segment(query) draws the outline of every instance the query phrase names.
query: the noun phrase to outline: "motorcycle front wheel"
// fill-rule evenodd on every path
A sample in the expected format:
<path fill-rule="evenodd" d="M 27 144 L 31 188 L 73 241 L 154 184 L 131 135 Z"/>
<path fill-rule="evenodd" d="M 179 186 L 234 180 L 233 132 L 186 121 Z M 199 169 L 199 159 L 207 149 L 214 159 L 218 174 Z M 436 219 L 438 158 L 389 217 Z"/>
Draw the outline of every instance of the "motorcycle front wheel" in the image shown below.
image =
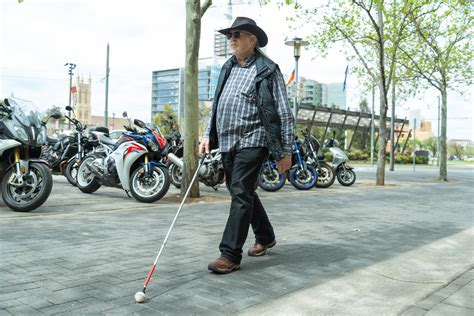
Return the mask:
<path fill-rule="evenodd" d="M 133 197 L 137 200 L 141 202 L 148 203 L 152 203 L 162 198 L 167 192 L 170 186 L 170 178 L 169 173 L 167 168 L 163 166 L 155 166 L 150 174 L 144 172 L 143 167 L 139 167 L 134 170 L 131 176 L 130 181 L 130 191 Z"/>
<path fill-rule="evenodd" d="M 171 163 L 169 167 L 170 181 L 175 187 L 179 189 L 181 188 L 182 176 L 182 169 L 173 163 Z"/>
<path fill-rule="evenodd" d="M 92 193 L 96 191 L 100 188 L 100 184 L 92 173 L 89 169 L 88 166 L 95 160 L 95 156 L 89 156 L 84 158 L 81 162 L 78 167 L 76 179 L 76 185 L 82 192 L 87 193 Z"/>
<path fill-rule="evenodd" d="M 74 160 L 69 161 L 65 169 L 65 176 L 69 183 L 74 186 L 77 186 L 77 176 L 78 164 L 77 164 L 75 159 L 72 159 Z"/>
<path fill-rule="evenodd" d="M 331 186 L 335 181 L 336 177 L 334 169 L 327 163 L 325 162 L 319 162 L 319 167 L 317 168 L 318 178 L 316 183 L 315 186 L 319 188 L 327 188 Z"/>
<path fill-rule="evenodd" d="M 297 166 L 292 169 L 290 173 L 290 181 L 292 185 L 296 188 L 300 190 L 309 190 L 314 186 L 317 181 L 317 173 L 314 168 L 310 165 L 306 165 L 306 167 L 301 170 Z"/>
<path fill-rule="evenodd" d="M 339 171 L 337 173 L 337 178 L 339 183 L 344 186 L 350 186 L 354 183 L 356 179 L 356 175 L 354 171 L 352 169 L 348 169 L 344 170 L 345 169 L 339 169 Z"/>
<path fill-rule="evenodd" d="M 278 170 L 270 168 L 265 164 L 260 170 L 258 180 L 258 184 L 263 190 L 273 192 L 278 190 L 282 188 L 286 182 L 286 178 L 285 174 L 279 174 Z"/>
<path fill-rule="evenodd" d="M 48 167 L 41 163 L 30 163 L 28 174 L 23 177 L 23 184 L 17 183 L 16 170 L 15 168 L 10 168 L 4 176 L 1 185 L 2 197 L 6 205 L 16 212 L 29 212 L 39 207 L 46 201 L 50 194 L 52 189 L 52 178 L 51 173 Z"/>

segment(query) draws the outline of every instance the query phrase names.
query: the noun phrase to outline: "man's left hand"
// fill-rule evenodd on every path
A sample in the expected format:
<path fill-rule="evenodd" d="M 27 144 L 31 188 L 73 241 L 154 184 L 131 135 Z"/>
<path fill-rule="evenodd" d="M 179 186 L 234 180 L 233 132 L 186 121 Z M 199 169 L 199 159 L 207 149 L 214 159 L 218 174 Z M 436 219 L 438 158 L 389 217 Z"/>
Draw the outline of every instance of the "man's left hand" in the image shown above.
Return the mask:
<path fill-rule="evenodd" d="M 282 159 L 276 162 L 276 166 L 278 170 L 278 171 L 281 175 L 283 173 L 291 167 L 291 155 L 284 155 Z"/>

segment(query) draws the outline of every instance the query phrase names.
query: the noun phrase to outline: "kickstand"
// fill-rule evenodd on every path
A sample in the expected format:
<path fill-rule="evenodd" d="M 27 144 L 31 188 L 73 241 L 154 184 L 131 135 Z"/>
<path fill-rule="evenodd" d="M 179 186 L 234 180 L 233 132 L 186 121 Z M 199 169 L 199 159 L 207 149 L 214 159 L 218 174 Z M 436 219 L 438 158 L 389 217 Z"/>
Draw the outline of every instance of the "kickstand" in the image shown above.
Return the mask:
<path fill-rule="evenodd" d="M 126 193 L 129 198 L 132 198 L 129 193 L 129 192 L 125 190 Z"/>

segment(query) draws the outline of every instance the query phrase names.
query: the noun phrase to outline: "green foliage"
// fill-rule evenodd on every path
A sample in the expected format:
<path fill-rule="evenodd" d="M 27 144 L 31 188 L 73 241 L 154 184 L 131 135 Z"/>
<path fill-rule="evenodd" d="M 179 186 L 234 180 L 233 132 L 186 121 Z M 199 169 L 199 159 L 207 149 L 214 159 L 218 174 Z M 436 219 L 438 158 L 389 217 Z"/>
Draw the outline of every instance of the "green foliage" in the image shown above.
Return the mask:
<path fill-rule="evenodd" d="M 164 105 L 164 109 L 163 111 L 156 114 L 152 119 L 152 120 L 161 130 L 163 134 L 167 136 L 171 134 L 172 130 L 172 129 L 179 130 L 179 127 L 177 117 L 177 111 L 173 109 L 171 105 L 170 104 L 166 104 Z M 173 124 L 171 127 L 169 124 L 170 120 Z"/>
<path fill-rule="evenodd" d="M 359 108 L 362 113 L 371 113 L 370 109 L 369 108 L 368 102 L 366 98 L 364 98 L 360 101 L 359 106 Z"/>
<path fill-rule="evenodd" d="M 431 137 L 426 140 L 422 142 L 421 143 L 421 149 L 425 149 L 431 152 L 433 156 L 436 156 L 437 152 L 437 142 L 435 137 Z"/>
<path fill-rule="evenodd" d="M 367 152 L 359 149 L 351 149 L 351 150 L 347 152 L 347 154 L 350 160 L 355 161 L 368 161 L 370 157 L 370 153 Z"/>

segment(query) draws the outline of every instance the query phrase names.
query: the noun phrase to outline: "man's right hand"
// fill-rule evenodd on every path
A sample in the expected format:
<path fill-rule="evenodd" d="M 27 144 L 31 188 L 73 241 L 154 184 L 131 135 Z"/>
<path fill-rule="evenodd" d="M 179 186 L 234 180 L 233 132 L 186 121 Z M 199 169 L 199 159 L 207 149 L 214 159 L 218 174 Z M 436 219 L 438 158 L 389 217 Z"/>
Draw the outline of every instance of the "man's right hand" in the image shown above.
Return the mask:
<path fill-rule="evenodd" d="M 199 145 L 199 155 L 206 154 L 208 154 L 210 152 L 209 149 L 209 138 L 205 137 L 203 137 Z"/>

